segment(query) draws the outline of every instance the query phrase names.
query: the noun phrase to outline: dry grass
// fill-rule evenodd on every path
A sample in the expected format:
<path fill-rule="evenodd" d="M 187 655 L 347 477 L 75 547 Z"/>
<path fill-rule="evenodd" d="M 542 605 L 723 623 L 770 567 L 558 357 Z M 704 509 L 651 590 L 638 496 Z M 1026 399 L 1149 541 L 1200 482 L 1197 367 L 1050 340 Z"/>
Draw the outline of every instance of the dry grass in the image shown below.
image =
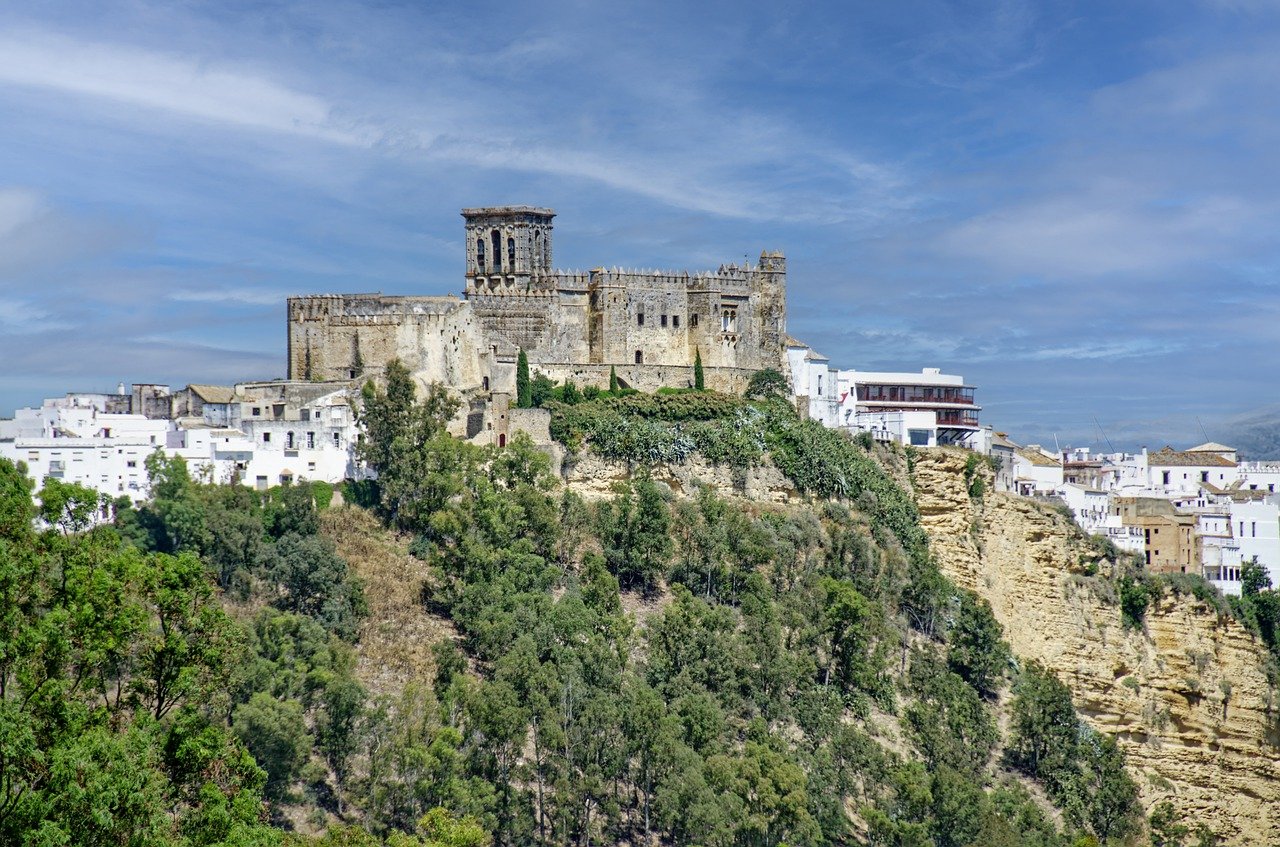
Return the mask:
<path fill-rule="evenodd" d="M 407 553 L 408 540 L 383 527 L 371 513 L 357 507 L 340 506 L 321 512 L 321 533 L 333 541 L 339 553 L 363 582 L 370 614 L 359 630 L 356 675 L 374 695 L 397 694 L 411 681 L 426 681 L 431 678 L 434 666 L 430 647 L 442 640 L 459 638 L 451 622 L 428 612 L 421 600 L 421 589 L 427 577 L 427 565 Z"/>

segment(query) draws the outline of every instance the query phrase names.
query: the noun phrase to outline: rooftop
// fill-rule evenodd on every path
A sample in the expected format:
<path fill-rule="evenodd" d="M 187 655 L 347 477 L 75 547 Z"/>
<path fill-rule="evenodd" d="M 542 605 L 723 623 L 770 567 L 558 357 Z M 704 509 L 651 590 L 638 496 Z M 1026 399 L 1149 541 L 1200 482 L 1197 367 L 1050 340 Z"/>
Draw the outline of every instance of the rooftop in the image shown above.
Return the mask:
<path fill-rule="evenodd" d="M 1150 466 L 1236 467 L 1236 463 L 1214 452 L 1175 451 L 1171 446 L 1166 446 L 1160 450 L 1148 455 L 1148 462 Z"/>

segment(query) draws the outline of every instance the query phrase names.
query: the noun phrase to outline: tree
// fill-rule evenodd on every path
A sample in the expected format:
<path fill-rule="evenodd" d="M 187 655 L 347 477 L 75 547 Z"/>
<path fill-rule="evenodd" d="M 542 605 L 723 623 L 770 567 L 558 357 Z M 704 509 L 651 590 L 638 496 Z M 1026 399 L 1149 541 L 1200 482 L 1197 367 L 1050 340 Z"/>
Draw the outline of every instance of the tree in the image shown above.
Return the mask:
<path fill-rule="evenodd" d="M 700 349 L 695 350 L 694 375 L 694 388 L 700 391 L 705 389 L 704 372 L 700 353 Z"/>
<path fill-rule="evenodd" d="M 1243 564 L 1241 572 L 1242 595 L 1246 597 L 1252 597 L 1272 587 L 1270 576 L 1266 568 L 1258 562 L 1257 556 L 1253 556 L 1250 561 Z"/>
<path fill-rule="evenodd" d="M 5 458 L 0 458 L 0 540 L 26 540 L 32 532 L 33 508 L 31 493 L 34 486 L 27 474 L 27 466 L 23 463 L 15 463 Z"/>
<path fill-rule="evenodd" d="M 616 370 L 616 366 L 611 365 L 609 381 L 609 392 L 616 395 L 619 391 L 619 383 Z"/>
<path fill-rule="evenodd" d="M 582 396 L 575 383 L 571 379 L 566 379 L 561 392 L 561 398 L 564 403 L 568 405 L 575 405 L 581 401 Z"/>
<path fill-rule="evenodd" d="M 1007 751 L 1012 764 L 1045 783 L 1052 795 L 1061 796 L 1074 769 L 1080 725 L 1071 701 L 1069 689 L 1049 671 L 1034 661 L 1024 669 L 1014 689 L 1015 696 L 1011 707 L 1010 740 Z"/>
<path fill-rule="evenodd" d="M 1068 811 L 1104 844 L 1114 839 L 1121 839 L 1141 829 L 1137 786 L 1124 770 L 1124 757 L 1113 738 L 1090 730 L 1086 732 L 1079 745 L 1079 775 L 1071 787 L 1075 795 L 1068 804 Z"/>
<path fill-rule="evenodd" d="M 110 501 L 108 497 L 77 483 L 69 483 L 50 477 L 45 479 L 44 484 L 39 493 L 41 518 L 51 526 L 55 526 L 64 534 L 83 531 L 93 524 L 96 515 Z"/>
<path fill-rule="evenodd" d="M 520 349 L 517 360 L 516 385 L 516 408 L 529 408 L 532 404 L 529 364 L 527 356 L 524 350 Z"/>
<path fill-rule="evenodd" d="M 657 485 L 648 476 L 641 476 L 611 503 L 602 505 L 600 527 L 606 560 L 623 588 L 638 587 L 646 591 L 652 590 L 665 570 L 672 548 L 669 510 Z"/>
<path fill-rule="evenodd" d="M 948 663 L 952 669 L 983 696 L 990 697 L 994 695 L 1010 659 L 1008 648 L 1003 639 L 1003 629 L 995 618 L 987 601 L 966 590 L 959 594 L 959 610 L 949 635 Z"/>
<path fill-rule="evenodd" d="M 753 373 L 745 392 L 745 396 L 749 398 L 762 399 L 785 397 L 788 391 L 788 384 L 786 378 L 776 369 L 768 368 Z"/>
<path fill-rule="evenodd" d="M 307 733 L 302 706 L 295 700 L 279 701 L 266 692 L 258 692 L 235 710 L 233 725 L 236 734 L 268 775 L 266 786 L 267 795 L 276 801 L 284 799 L 290 785 L 296 778 L 307 760 L 313 739 Z"/>

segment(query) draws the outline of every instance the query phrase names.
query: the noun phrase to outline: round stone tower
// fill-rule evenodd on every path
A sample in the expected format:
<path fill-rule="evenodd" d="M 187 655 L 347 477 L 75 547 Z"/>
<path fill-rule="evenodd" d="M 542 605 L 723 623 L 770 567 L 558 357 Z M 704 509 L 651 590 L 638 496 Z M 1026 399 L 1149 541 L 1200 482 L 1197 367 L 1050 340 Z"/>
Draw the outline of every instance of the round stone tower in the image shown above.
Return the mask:
<path fill-rule="evenodd" d="M 500 206 L 462 209 L 465 222 L 467 246 L 466 293 L 512 292 L 525 291 L 536 286 L 538 278 L 550 272 L 552 259 L 552 220 L 556 214 L 551 209 L 525 206 Z"/>

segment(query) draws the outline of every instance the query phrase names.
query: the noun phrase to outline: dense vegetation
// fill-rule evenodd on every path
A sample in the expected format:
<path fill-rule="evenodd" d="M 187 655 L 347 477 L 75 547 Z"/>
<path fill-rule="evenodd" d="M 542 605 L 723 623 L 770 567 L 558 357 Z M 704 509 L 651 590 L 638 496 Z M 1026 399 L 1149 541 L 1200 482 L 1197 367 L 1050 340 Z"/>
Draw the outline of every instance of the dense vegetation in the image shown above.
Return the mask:
<path fill-rule="evenodd" d="M 45 529 L 34 530 L 30 490 L 18 468 L 0 467 L 0 843 L 170 845 L 311 843 L 421 845 L 662 843 L 733 847 L 867 843 L 882 845 L 1068 845 L 1133 840 L 1140 827 L 1134 791 L 1115 745 L 1081 725 L 1060 682 L 1037 667 L 1019 669 L 986 602 L 949 584 L 930 560 L 913 504 L 860 445 L 799 420 L 769 399 L 742 400 L 706 392 L 598 397 L 553 408 L 559 432 L 599 447 L 607 420 L 681 437 L 696 426 L 751 421 L 748 435 L 808 492 L 842 499 L 786 511 L 759 509 L 707 491 L 675 503 L 643 472 L 599 504 L 560 490 L 545 456 L 519 435 L 502 451 L 459 442 L 443 430 L 456 404 L 437 390 L 418 400 L 404 369 L 391 366 L 386 388 L 366 391 L 364 453 L 380 477 L 347 490 L 412 539 L 411 551 L 431 567 L 422 602 L 450 620 L 459 637 L 434 645 L 434 673 L 401 690 L 372 693 L 357 679 L 357 637 L 366 609 L 362 587 L 318 530 L 321 498 L 310 486 L 258 491 L 197 485 L 178 460 L 152 459 L 153 500 L 137 511 L 119 502 L 115 525 L 86 529 L 97 501 L 83 489 L 50 485 L 41 497 Z M 998 730 L 998 697 L 1012 684 L 1007 737 Z M 1036 784 L 1062 812 L 1059 823 L 1032 790 Z M 1171 816 L 1160 831 L 1181 839 L 1188 829 Z"/>

